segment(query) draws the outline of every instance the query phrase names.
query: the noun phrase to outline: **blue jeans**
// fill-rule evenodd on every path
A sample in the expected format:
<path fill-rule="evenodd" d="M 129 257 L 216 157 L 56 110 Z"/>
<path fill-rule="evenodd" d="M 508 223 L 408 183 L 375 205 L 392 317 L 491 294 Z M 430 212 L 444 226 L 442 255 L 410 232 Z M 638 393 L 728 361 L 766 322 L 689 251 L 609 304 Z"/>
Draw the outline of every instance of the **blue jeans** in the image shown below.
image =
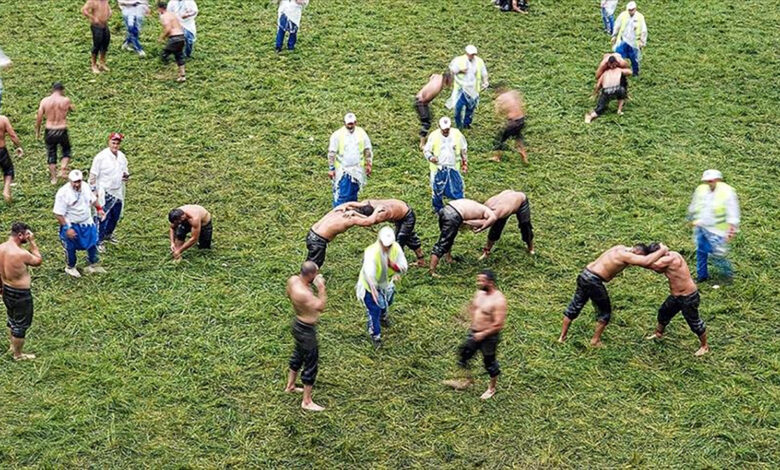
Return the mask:
<path fill-rule="evenodd" d="M 185 46 L 184 53 L 185 57 L 190 58 L 193 50 L 196 37 L 193 33 L 185 29 L 184 30 L 185 42 Z"/>
<path fill-rule="evenodd" d="M 451 200 L 464 198 L 464 186 L 462 177 L 456 169 L 452 168 L 442 168 L 435 174 L 432 186 L 432 205 L 436 214 L 444 207 L 443 198 L 446 197 Z"/>
<path fill-rule="evenodd" d="M 455 107 L 455 115 L 454 117 L 457 128 L 469 127 L 472 121 L 473 115 L 479 101 L 479 97 L 471 99 L 465 92 L 461 92 Z M 464 114 L 463 118 L 460 114 Z"/>
<path fill-rule="evenodd" d="M 723 276 L 727 279 L 733 277 L 733 271 L 731 263 L 726 257 L 728 250 L 728 246 L 725 237 L 719 236 L 700 227 L 695 227 L 694 232 L 694 237 L 696 245 L 697 269 L 698 278 L 703 280 L 708 278 L 708 259 L 711 255 L 713 264 L 717 267 Z"/>
<path fill-rule="evenodd" d="M 622 41 L 616 46 L 615 52 L 619 53 L 624 59 L 630 60 L 632 68 L 632 72 L 635 77 L 639 77 L 639 66 L 638 49 L 633 48 L 628 44 Z"/>
<path fill-rule="evenodd" d="M 607 12 L 605 8 L 601 8 L 601 11 L 604 28 L 607 33 L 611 35 L 613 31 L 614 27 L 614 22 L 615 20 L 614 11 L 610 16 Z"/>
<path fill-rule="evenodd" d="M 364 302 L 366 307 L 367 317 L 367 330 L 370 336 L 374 339 L 380 339 L 381 335 L 381 327 L 380 320 L 387 318 L 389 308 L 392 304 L 394 296 L 394 289 L 390 288 L 384 293 L 381 291 L 378 292 L 378 303 L 374 301 L 370 291 L 367 291 L 364 297 Z"/>
<path fill-rule="evenodd" d="M 287 45 L 287 50 L 294 50 L 294 47 L 297 40 L 298 25 L 288 20 L 285 14 L 282 14 L 279 21 L 275 47 L 277 51 L 281 51 L 285 33 L 289 33 Z"/>
<path fill-rule="evenodd" d="M 143 22 L 143 16 L 129 15 L 123 15 L 123 18 L 126 29 L 126 37 L 124 42 L 132 47 L 135 51 L 140 52 L 144 50 L 140 42 L 139 38 Z"/>
<path fill-rule="evenodd" d="M 97 237 L 98 239 L 97 228 L 95 225 L 77 224 L 73 224 L 71 228 L 77 233 L 74 239 L 68 239 L 64 225 L 60 229 L 60 238 L 66 252 L 67 264 L 69 268 L 75 267 L 77 262 L 76 253 L 79 250 L 86 250 L 89 264 L 94 264 L 98 262 Z"/>
<path fill-rule="evenodd" d="M 338 183 L 334 182 L 333 187 L 333 207 L 334 207 L 347 202 L 354 202 L 358 200 L 358 195 L 360 188 L 360 184 L 347 174 L 343 174 Z"/>
<path fill-rule="evenodd" d="M 106 199 L 104 209 L 106 213 L 106 218 L 98 223 L 98 238 L 99 242 L 103 242 L 106 238 L 110 238 L 114 231 L 119 220 L 122 211 L 123 201 L 106 193 L 105 198 Z"/>

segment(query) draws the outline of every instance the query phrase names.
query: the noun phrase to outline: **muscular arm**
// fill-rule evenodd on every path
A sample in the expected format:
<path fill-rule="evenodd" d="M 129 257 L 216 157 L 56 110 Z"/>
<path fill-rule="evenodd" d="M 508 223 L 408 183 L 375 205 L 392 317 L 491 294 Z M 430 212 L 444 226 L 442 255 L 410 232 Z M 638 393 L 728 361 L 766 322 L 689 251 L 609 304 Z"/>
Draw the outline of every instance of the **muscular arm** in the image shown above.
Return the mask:
<path fill-rule="evenodd" d="M 92 4 L 91 0 L 88 0 L 84 5 L 81 10 L 82 15 L 84 16 L 92 22 L 94 21 L 94 18 L 92 14 Z"/>
<path fill-rule="evenodd" d="M 191 236 L 179 249 L 179 253 L 181 253 L 193 246 L 198 241 L 202 225 L 201 219 L 197 219 L 197 221 L 190 219 L 191 229 Z"/>
<path fill-rule="evenodd" d="M 489 208 L 484 211 L 481 226 L 475 229 L 473 232 L 478 233 L 488 228 L 494 224 L 497 219 L 497 217 L 493 211 Z"/>
<path fill-rule="evenodd" d="M 30 250 L 27 254 L 24 261 L 26 265 L 36 267 L 42 265 L 42 258 L 38 247 L 34 239 L 28 237 L 28 241 L 30 246 Z"/>
<path fill-rule="evenodd" d="M 624 75 L 632 76 L 632 70 L 626 66 L 622 66 L 621 69 L 621 73 Z"/>
<path fill-rule="evenodd" d="M 645 256 L 638 255 L 628 251 L 621 252 L 622 261 L 628 264 L 649 268 L 657 261 L 668 253 L 668 248 L 662 245 L 662 247 L 653 253 Z"/>
<path fill-rule="evenodd" d="M 17 148 L 21 148 L 21 142 L 18 136 L 9 121 L 6 118 L 5 123 L 5 129 L 8 136 Z"/>
<path fill-rule="evenodd" d="M 169 227 L 169 238 L 171 246 L 172 248 L 175 244 L 175 228 L 173 224 L 172 223 Z"/>
<path fill-rule="evenodd" d="M 36 138 L 40 138 L 40 129 L 42 122 L 44 114 L 43 102 L 40 103 L 36 116 L 35 130 Z"/>
<path fill-rule="evenodd" d="M 660 272 L 667 268 L 672 262 L 675 258 L 669 253 L 668 253 L 660 258 L 650 266 L 650 270 L 651 269 L 655 271 Z"/>
<path fill-rule="evenodd" d="M 386 219 L 387 211 L 383 208 L 378 208 L 374 210 L 371 216 L 364 216 L 361 214 L 353 212 L 351 216 L 357 218 L 354 222 L 355 225 L 365 227 L 372 226 L 378 223 L 384 222 Z M 380 214 L 382 215 L 380 218 Z"/>
<path fill-rule="evenodd" d="M 317 296 L 308 291 L 304 294 L 307 296 L 305 304 L 308 309 L 316 311 L 318 314 L 323 312 L 326 306 L 327 296 L 326 289 L 324 285 L 317 288 Z"/>
<path fill-rule="evenodd" d="M 602 86 L 603 82 L 603 74 L 597 81 L 593 91 L 593 95 L 595 95 L 598 93 Z"/>

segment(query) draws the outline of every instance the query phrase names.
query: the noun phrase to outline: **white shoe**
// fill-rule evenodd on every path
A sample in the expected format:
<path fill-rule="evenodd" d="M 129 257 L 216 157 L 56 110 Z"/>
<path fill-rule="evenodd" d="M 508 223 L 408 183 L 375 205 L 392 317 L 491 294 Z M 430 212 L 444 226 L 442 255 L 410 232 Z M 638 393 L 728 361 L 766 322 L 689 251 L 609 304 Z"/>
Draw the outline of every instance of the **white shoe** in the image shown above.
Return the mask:
<path fill-rule="evenodd" d="M 118 244 L 119 242 L 119 241 L 114 234 L 111 234 L 108 239 L 109 242 L 113 244 Z"/>
<path fill-rule="evenodd" d="M 85 272 L 89 274 L 101 274 L 106 273 L 106 270 L 100 266 L 96 265 L 90 265 L 85 268 Z"/>
<path fill-rule="evenodd" d="M 137 52 L 139 57 L 142 58 L 146 57 L 146 55 L 145 51 L 142 50 Z"/>
<path fill-rule="evenodd" d="M 129 44 L 130 43 L 124 42 L 121 47 L 124 50 L 131 51 L 132 49 Z"/>
<path fill-rule="evenodd" d="M 104 243 L 100 243 L 97 245 L 97 249 L 100 254 L 105 253 L 106 249 Z"/>
<path fill-rule="evenodd" d="M 75 266 L 72 268 L 66 267 L 64 272 L 71 276 L 76 278 L 80 278 L 82 276 L 81 275 Z"/>

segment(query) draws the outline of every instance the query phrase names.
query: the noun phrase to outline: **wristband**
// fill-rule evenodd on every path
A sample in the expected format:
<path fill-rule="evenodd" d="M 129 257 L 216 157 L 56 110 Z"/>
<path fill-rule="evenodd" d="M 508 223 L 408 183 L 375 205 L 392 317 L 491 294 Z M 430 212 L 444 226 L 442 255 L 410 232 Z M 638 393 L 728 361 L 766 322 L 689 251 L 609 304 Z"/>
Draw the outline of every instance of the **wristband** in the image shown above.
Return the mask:
<path fill-rule="evenodd" d="M 330 167 L 329 165 L 329 171 L 335 171 L 335 166 L 331 165 Z"/>
<path fill-rule="evenodd" d="M 99 205 L 94 206 L 96 207 L 97 211 L 103 211 L 103 207 Z"/>
<path fill-rule="evenodd" d="M 70 224 L 66 224 L 62 227 L 64 227 L 66 231 L 71 229 L 72 228 Z"/>

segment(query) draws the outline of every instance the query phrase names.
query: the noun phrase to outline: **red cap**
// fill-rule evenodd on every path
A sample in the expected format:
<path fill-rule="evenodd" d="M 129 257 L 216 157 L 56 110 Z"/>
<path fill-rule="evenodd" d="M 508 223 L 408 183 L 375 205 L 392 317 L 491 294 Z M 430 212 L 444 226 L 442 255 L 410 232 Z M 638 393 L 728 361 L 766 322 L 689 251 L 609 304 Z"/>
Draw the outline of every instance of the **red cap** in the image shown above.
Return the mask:
<path fill-rule="evenodd" d="M 119 141 L 123 140 L 124 136 L 123 134 L 116 132 L 112 132 L 109 137 L 109 141 L 114 140 L 119 140 Z"/>

